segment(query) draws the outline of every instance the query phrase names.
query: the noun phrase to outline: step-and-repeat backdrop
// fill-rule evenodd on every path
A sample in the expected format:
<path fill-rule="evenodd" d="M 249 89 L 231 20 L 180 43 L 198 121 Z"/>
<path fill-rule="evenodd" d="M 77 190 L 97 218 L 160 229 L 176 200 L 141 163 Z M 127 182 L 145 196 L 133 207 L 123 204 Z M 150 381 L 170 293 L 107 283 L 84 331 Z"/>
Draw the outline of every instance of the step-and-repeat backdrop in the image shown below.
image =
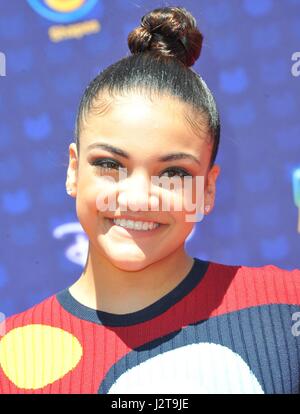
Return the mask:
<path fill-rule="evenodd" d="M 69 145 L 73 140 L 75 115 L 81 95 L 86 85 L 99 71 L 128 54 L 127 34 L 140 23 L 141 16 L 156 7 L 175 5 L 186 7 L 196 18 L 205 38 L 201 56 L 194 68 L 206 81 L 217 99 L 222 121 L 222 135 L 217 161 L 222 169 L 218 182 L 215 210 L 202 221 L 196 224 L 187 241 L 187 250 L 191 255 L 228 264 L 242 264 L 253 266 L 272 264 L 288 269 L 299 268 L 300 258 L 300 235 L 297 231 L 297 206 L 293 197 L 292 174 L 300 165 L 300 0 L 183 0 L 179 3 L 151 0 L 0 0 L 0 294 L 0 311 L 8 316 L 25 309 L 73 283 L 81 274 L 87 255 L 87 239 L 76 217 L 75 201 L 65 193 L 65 182 Z"/>

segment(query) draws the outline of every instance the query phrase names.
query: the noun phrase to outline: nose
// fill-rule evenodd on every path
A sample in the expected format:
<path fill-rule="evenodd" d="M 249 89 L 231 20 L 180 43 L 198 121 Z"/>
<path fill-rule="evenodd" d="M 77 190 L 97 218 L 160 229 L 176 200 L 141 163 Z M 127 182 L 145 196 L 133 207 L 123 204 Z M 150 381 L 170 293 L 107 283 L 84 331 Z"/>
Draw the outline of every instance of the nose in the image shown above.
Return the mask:
<path fill-rule="evenodd" d="M 121 211 L 128 210 L 135 211 L 135 212 L 139 210 L 146 211 L 150 210 L 149 204 L 150 196 L 149 192 L 151 187 L 151 181 L 146 173 L 139 170 L 131 174 L 131 176 L 123 180 L 119 181 L 118 201 Z"/>

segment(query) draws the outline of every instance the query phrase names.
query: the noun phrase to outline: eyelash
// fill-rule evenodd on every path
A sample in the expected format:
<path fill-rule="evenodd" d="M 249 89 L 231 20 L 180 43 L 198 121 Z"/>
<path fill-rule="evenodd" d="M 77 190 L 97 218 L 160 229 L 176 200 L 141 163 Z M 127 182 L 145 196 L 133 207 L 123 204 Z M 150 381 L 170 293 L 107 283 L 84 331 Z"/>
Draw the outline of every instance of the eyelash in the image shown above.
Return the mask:
<path fill-rule="evenodd" d="M 116 167 L 121 166 L 121 164 L 120 164 L 115 161 L 111 159 L 105 158 L 106 159 L 98 158 L 91 162 L 91 165 L 98 167 L 103 171 L 104 170 L 108 171 L 107 170 L 115 169 L 117 168 L 107 167 L 103 167 L 103 164 L 110 164 Z M 173 167 L 165 170 L 165 172 L 170 171 L 174 171 L 179 174 L 180 174 L 180 177 L 188 176 L 192 176 L 192 174 L 188 173 L 185 169 L 177 167 Z"/>

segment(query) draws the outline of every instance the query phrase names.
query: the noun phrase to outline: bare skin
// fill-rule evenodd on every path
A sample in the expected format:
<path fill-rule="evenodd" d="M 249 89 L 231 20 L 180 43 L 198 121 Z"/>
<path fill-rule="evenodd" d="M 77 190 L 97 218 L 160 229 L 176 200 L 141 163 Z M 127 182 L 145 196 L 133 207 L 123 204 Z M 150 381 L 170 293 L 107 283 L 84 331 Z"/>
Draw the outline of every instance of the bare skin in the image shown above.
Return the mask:
<path fill-rule="evenodd" d="M 186 276 L 193 264 L 193 259 L 185 250 L 184 242 L 193 229 L 195 222 L 186 222 L 186 211 L 150 211 L 149 197 L 155 196 L 161 206 L 162 200 L 168 198 L 173 202 L 181 195 L 171 195 L 169 191 L 153 185 L 150 181 L 153 176 L 168 176 L 168 169 L 174 174 L 174 167 L 182 169 L 191 176 L 205 176 L 204 205 L 211 207 L 203 214 L 210 214 L 214 205 L 217 178 L 221 168 L 216 164 L 209 170 L 209 164 L 212 147 L 203 131 L 203 139 L 192 132 L 182 114 L 186 105 L 171 97 L 164 97 L 153 102 L 141 95 L 132 94 L 116 100 L 111 109 L 100 116 L 92 113 L 88 114 L 83 123 L 80 138 L 80 154 L 77 153 L 76 143 L 72 143 L 69 148 L 69 164 L 66 183 L 76 201 L 76 209 L 78 218 L 89 239 L 89 249 L 86 265 L 80 277 L 69 289 L 73 297 L 81 303 L 91 308 L 116 314 L 132 313 L 151 305 L 176 287 Z M 120 232 L 120 228 L 110 223 L 109 218 L 130 214 L 137 219 L 157 222 L 161 225 L 152 235 L 150 230 L 147 237 L 141 237 L 141 233 L 129 234 Z M 116 209 L 112 211 L 99 211 L 96 203 L 97 197 L 105 187 L 115 194 L 118 201 Z M 165 161 L 157 161 L 160 156 L 175 152 L 184 152 L 195 156 L 199 163 L 188 158 Z M 88 148 L 92 143 L 110 144 L 128 153 L 128 159 L 98 147 Z M 120 166 L 127 169 L 126 186 L 117 180 Z M 132 210 L 121 211 L 120 206 L 125 201 L 130 200 Z M 117 164 L 91 165 L 101 158 Z M 118 184 L 108 184 L 103 176 L 112 176 Z M 149 211 L 143 211 L 146 202 Z M 193 177 L 193 192 L 196 183 Z"/>

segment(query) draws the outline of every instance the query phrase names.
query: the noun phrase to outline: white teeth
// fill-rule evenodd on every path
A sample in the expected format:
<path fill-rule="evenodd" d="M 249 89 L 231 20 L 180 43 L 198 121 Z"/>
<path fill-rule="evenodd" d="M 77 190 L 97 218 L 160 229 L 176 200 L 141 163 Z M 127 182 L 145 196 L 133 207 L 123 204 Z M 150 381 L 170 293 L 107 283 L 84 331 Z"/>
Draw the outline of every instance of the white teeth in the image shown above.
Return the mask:
<path fill-rule="evenodd" d="M 143 222 L 137 221 L 139 222 L 135 222 L 134 227 L 134 229 L 141 230 L 143 225 Z"/>
<path fill-rule="evenodd" d="M 134 228 L 134 222 L 131 220 L 124 220 L 125 224 L 124 222 L 123 225 L 131 229 Z"/>
<path fill-rule="evenodd" d="M 113 222 L 117 225 L 127 228 L 135 230 L 140 230 L 145 231 L 154 229 L 158 227 L 159 225 L 159 223 L 153 222 L 147 222 L 137 221 L 122 219 L 114 219 Z"/>

